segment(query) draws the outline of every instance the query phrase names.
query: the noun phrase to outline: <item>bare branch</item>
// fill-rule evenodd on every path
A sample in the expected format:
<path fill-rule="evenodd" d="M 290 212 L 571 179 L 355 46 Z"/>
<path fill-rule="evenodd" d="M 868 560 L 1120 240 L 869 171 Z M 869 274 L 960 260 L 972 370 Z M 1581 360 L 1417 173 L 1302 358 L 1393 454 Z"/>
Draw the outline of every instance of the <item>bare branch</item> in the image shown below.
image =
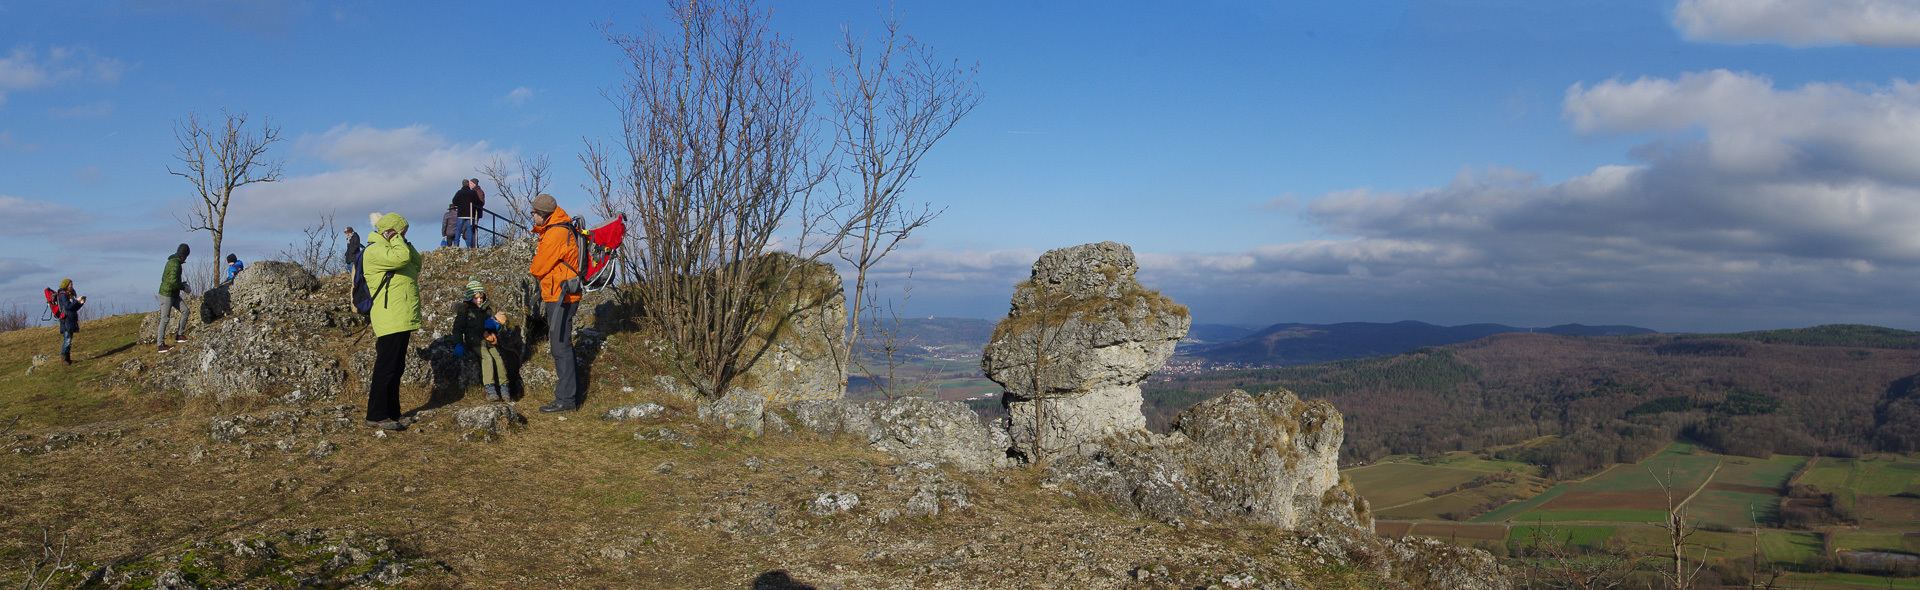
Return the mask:
<path fill-rule="evenodd" d="M 214 261 L 223 253 L 224 228 L 233 194 L 238 188 L 257 183 L 276 182 L 282 178 L 283 161 L 266 157 L 274 143 L 283 141 L 278 127 L 264 121 L 256 131 L 247 128 L 248 113 L 222 110 L 224 122 L 219 128 L 213 127 L 196 112 L 190 110 L 186 119 L 175 122 L 174 130 L 178 147 L 176 157 L 182 169 L 167 168 L 169 173 L 186 179 L 195 186 L 199 202 L 183 217 L 177 212 L 176 218 L 187 232 L 208 231 L 212 237 Z"/>

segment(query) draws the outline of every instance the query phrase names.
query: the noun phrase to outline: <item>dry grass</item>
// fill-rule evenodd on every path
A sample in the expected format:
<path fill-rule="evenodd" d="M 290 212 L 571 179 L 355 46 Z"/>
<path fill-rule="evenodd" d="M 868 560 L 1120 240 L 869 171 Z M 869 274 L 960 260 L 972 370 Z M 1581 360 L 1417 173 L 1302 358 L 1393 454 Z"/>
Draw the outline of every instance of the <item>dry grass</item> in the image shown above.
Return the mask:
<path fill-rule="evenodd" d="M 531 413 L 543 392 L 518 402 L 531 421 L 491 443 L 464 442 L 449 413 L 476 403 L 471 396 L 429 413 L 411 430 L 383 438 L 358 425 L 360 399 L 348 394 L 345 426 L 307 418 L 296 427 L 260 426 L 232 442 L 209 438 L 208 419 L 240 413 L 262 416 L 280 410 L 242 396 L 226 403 L 104 389 L 104 377 L 124 360 L 155 354 L 143 347 L 115 348 L 119 337 L 130 341 L 139 316 L 104 319 L 75 370 L 72 393 L 98 402 L 44 416 L 41 404 L 0 401 L 0 410 L 23 418 L 19 429 L 0 435 L 0 532 L 0 563 L 15 564 L 42 553 L 39 531 L 70 539 L 70 560 L 93 565 L 150 561 L 198 541 L 220 542 L 310 528 L 364 532 L 401 540 L 408 555 L 443 562 L 450 571 L 417 575 L 403 587 L 741 588 L 775 570 L 820 588 L 1194 587 L 1218 583 L 1223 575 L 1250 571 L 1327 588 L 1369 587 L 1371 574 L 1348 568 L 1311 565 L 1294 535 L 1265 528 L 1191 524 L 1183 530 L 1127 517 L 1087 495 L 1040 487 L 1033 469 L 981 476 L 915 469 L 855 442 L 807 435 L 750 439 L 692 423 L 692 404 L 644 389 L 646 368 L 624 365 L 633 353 L 615 344 L 602 357 L 588 411 L 559 416 Z M 0 335 L 0 400 L 14 400 L 30 382 L 17 377 L 22 355 L 45 343 L 31 332 Z M 901 508 L 925 481 L 964 491 L 972 506 L 960 509 L 944 499 L 936 516 L 879 518 L 884 511 Z M 680 409 L 678 416 L 645 424 L 602 422 L 592 412 L 647 399 Z M 857 492 L 862 504 L 850 512 L 820 518 L 807 514 L 806 503 L 827 490 Z M 633 439 L 635 431 L 665 426 L 694 434 L 698 449 Z M 407 410 L 428 404 L 429 391 L 406 387 L 402 401 Z M 1129 574 L 1140 567 L 1165 567 L 1169 574 L 1141 583 Z M 322 458 L 308 454 L 323 439 L 334 449 Z M 0 573 L 0 585 L 19 585 L 18 574 Z"/>

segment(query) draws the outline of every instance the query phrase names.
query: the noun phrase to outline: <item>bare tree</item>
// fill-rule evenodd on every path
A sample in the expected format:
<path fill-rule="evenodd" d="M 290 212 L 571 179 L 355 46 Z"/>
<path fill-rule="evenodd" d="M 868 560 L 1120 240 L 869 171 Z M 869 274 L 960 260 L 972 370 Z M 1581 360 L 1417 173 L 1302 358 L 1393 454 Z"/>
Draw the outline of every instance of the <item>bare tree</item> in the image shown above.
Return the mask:
<path fill-rule="evenodd" d="M 546 189 L 549 162 L 546 154 L 542 153 L 531 159 L 520 157 L 512 168 L 497 156 L 481 170 L 495 186 L 495 193 L 503 200 L 515 224 L 530 223 L 532 199 Z M 494 209 L 496 216 L 500 213 Z"/>
<path fill-rule="evenodd" d="M 302 241 L 291 243 L 280 253 L 279 257 L 298 264 L 317 276 L 328 276 L 346 270 L 346 262 L 338 255 L 341 233 L 334 224 L 334 213 L 330 212 L 311 226 L 302 229 Z"/>
<path fill-rule="evenodd" d="M 234 190 L 250 184 L 277 181 L 281 178 L 283 161 L 265 158 L 273 143 L 282 141 L 279 128 L 264 121 L 257 130 L 247 128 L 248 113 L 223 110 L 224 123 L 216 128 L 191 110 L 184 121 L 175 121 L 175 133 L 180 150 L 176 156 L 185 170 L 168 169 L 169 173 L 187 179 L 195 185 L 200 201 L 180 222 L 188 232 L 206 230 L 212 235 L 213 260 L 221 259 L 225 223 Z"/>
<path fill-rule="evenodd" d="M 888 322 L 884 322 L 877 311 L 871 317 L 870 344 L 856 344 L 849 346 L 875 355 L 872 366 L 855 351 L 855 359 L 848 366 L 857 368 L 887 401 L 903 397 L 931 394 L 936 368 L 928 367 L 903 382 L 901 374 L 906 365 L 903 358 L 907 349 L 915 346 L 918 337 L 903 337 L 902 322 L 898 307 L 890 303 L 885 307 L 890 317 Z M 876 293 L 868 292 L 866 305 L 869 310 L 879 310 Z M 911 272 L 901 293 L 903 299 L 911 297 Z"/>
<path fill-rule="evenodd" d="M 648 30 L 638 35 L 615 34 L 608 26 L 602 32 L 626 55 L 628 77 L 621 87 L 607 93 L 621 115 L 624 160 L 618 162 L 619 196 L 628 201 L 645 238 L 632 259 L 645 278 L 636 290 L 647 313 L 643 318 L 654 336 L 675 346 L 668 362 L 707 396 L 718 397 L 747 365 L 743 352 L 780 301 L 803 279 L 797 275 L 820 255 L 807 252 L 809 196 L 824 177 L 825 166 L 814 161 L 818 141 L 814 139 L 811 90 L 800 59 L 786 42 L 767 30 L 768 12 L 751 6 L 751 0 L 683 0 L 670 3 L 673 31 Z M 800 216 L 799 243 L 779 244 L 776 234 L 791 213 Z M 769 255 L 778 244 L 801 256 Z"/>
<path fill-rule="evenodd" d="M 841 158 L 835 175 L 841 196 L 832 218 L 842 241 L 835 250 L 855 273 L 849 309 L 847 362 L 860 363 L 851 350 L 859 341 L 863 313 L 872 312 L 868 273 L 915 231 L 943 213 L 926 203 L 915 207 L 901 202 L 906 183 L 913 179 L 924 155 L 980 102 L 973 76 L 977 68 L 964 68 L 956 61 L 940 61 L 929 48 L 902 32 L 898 15 L 889 14 L 884 21 L 885 37 L 871 43 L 844 25 L 840 46 L 842 62 L 830 72 L 832 120 L 837 130 L 835 147 Z"/>
<path fill-rule="evenodd" d="M 1686 505 L 1692 497 L 1683 498 L 1676 503 L 1674 497 L 1675 477 L 1670 468 L 1666 480 L 1662 480 L 1648 468 L 1649 473 L 1662 488 L 1669 506 L 1664 523 L 1656 525 L 1666 531 L 1667 554 L 1662 556 L 1672 560 L 1671 570 L 1658 570 L 1660 577 L 1666 580 L 1671 587 L 1677 590 L 1690 589 L 1706 565 L 1706 547 L 1700 547 L 1700 555 L 1697 559 L 1688 555 L 1689 547 L 1696 546 L 1689 540 L 1699 529 L 1689 523 Z"/>

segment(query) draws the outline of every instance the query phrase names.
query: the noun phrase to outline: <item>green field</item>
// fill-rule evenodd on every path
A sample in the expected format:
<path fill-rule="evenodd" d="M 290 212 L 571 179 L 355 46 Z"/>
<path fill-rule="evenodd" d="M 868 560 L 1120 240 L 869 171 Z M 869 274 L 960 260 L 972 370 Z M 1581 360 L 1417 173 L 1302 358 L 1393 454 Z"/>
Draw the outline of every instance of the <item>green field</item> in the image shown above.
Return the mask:
<path fill-rule="evenodd" d="M 1429 492 L 1442 490 L 1471 481 L 1488 472 L 1448 467 L 1438 467 L 1409 463 L 1385 463 L 1350 469 L 1343 472 L 1368 501 L 1378 509 L 1404 504 L 1427 498 Z"/>
<path fill-rule="evenodd" d="M 1550 540 L 1557 543 L 1593 548 L 1605 546 L 1610 539 L 1614 538 L 1618 529 L 1610 526 L 1559 526 L 1522 525 L 1511 527 L 1508 539 L 1523 546 L 1538 542 L 1544 543 Z"/>
<path fill-rule="evenodd" d="M 1824 544 L 1818 535 L 1812 534 L 1784 533 L 1773 533 L 1760 536 L 1760 545 L 1767 556 L 1774 561 L 1782 563 L 1799 562 L 1819 556 L 1824 550 Z"/>
<path fill-rule="evenodd" d="M 1479 517 L 1472 519 L 1471 522 L 1503 522 L 1511 520 L 1515 517 L 1532 509 L 1542 503 L 1549 501 L 1572 488 L 1572 484 L 1563 484 L 1554 487 L 1532 498 L 1507 505 Z"/>

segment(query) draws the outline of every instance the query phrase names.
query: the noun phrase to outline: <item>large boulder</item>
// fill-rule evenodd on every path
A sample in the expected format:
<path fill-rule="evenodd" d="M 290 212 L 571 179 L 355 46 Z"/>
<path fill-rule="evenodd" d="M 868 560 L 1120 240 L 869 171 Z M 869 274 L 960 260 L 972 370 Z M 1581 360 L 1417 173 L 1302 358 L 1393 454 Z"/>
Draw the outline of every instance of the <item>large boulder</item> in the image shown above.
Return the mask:
<path fill-rule="evenodd" d="M 1292 531 L 1329 523 L 1371 531 L 1372 521 L 1366 502 L 1341 482 L 1337 466 L 1338 452 L 1344 436 L 1342 415 L 1324 400 L 1302 401 L 1284 389 L 1258 394 L 1235 391 L 1202 403 L 1180 414 L 1167 437 L 1130 431 L 1100 441 L 1096 453 L 1064 455 L 1049 463 L 1048 476 L 1101 495 L 1121 506 L 1159 518 L 1203 518 L 1251 521 Z"/>
<path fill-rule="evenodd" d="M 774 310 L 747 345 L 743 359 L 749 364 L 736 384 L 764 392 L 769 403 L 778 406 L 804 400 L 840 399 L 845 393 L 846 371 L 842 359 L 846 351 L 847 314 L 841 280 L 831 265 L 816 262 L 799 264 L 790 293 L 776 299 Z M 794 258 L 783 252 L 769 255 Z"/>
<path fill-rule="evenodd" d="M 1006 451 L 1010 443 L 1005 432 L 982 424 L 977 415 L 960 403 L 928 400 L 923 398 L 901 398 L 896 400 L 854 403 L 843 400 L 811 400 L 793 403 L 787 407 L 795 418 L 798 428 L 825 435 L 849 436 L 904 460 L 950 465 L 965 471 L 986 471 L 1011 466 Z"/>
<path fill-rule="evenodd" d="M 1034 264 L 1030 280 L 1017 285 L 1007 317 L 998 324 L 981 358 L 986 376 L 1003 386 L 1009 411 L 1009 429 L 1016 451 L 1030 459 L 1062 453 L 1091 453 L 1098 447 L 1090 442 L 1116 433 L 1144 431 L 1139 384 L 1161 368 L 1192 323 L 1186 308 L 1140 285 L 1134 278 L 1137 266 L 1131 251 L 1124 243 L 1104 242 L 1048 251 Z"/>

